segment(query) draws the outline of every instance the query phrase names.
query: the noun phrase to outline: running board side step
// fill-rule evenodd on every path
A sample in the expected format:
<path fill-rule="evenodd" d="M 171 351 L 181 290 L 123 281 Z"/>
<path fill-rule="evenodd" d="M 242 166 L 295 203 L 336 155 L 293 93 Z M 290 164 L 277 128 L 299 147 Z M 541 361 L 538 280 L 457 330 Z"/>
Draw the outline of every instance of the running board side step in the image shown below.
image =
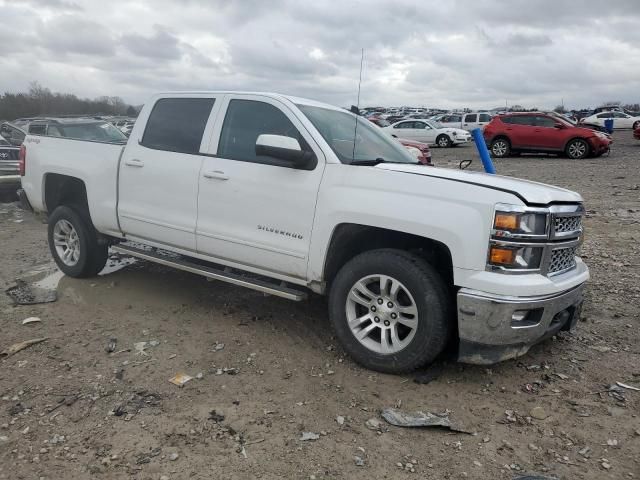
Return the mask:
<path fill-rule="evenodd" d="M 233 272 L 231 268 L 211 265 L 203 265 L 190 261 L 188 257 L 180 256 L 168 251 L 169 255 L 160 255 L 156 249 L 145 250 L 124 244 L 111 245 L 112 251 L 196 274 L 209 278 L 248 288 L 268 294 L 281 297 L 295 301 L 301 301 L 307 298 L 307 292 L 293 289 L 283 283 L 271 282 L 246 276 Z"/>

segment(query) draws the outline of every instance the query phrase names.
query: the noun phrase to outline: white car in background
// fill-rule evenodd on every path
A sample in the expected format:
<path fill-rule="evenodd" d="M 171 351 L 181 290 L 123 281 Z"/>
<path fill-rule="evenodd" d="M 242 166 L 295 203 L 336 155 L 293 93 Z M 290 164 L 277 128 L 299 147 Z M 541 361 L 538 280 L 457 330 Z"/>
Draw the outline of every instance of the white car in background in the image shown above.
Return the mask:
<path fill-rule="evenodd" d="M 609 111 L 595 114 L 580 120 L 580 123 L 593 124 L 604 127 L 606 119 L 613 119 L 613 129 L 632 129 L 636 123 L 640 121 L 640 117 L 634 117 L 623 112 L 617 111 Z"/>
<path fill-rule="evenodd" d="M 487 112 L 470 112 L 472 113 L 467 113 L 445 114 L 438 119 L 439 123 L 444 127 L 457 128 L 463 129 L 468 131 L 472 131 L 476 128 L 482 128 L 490 122 L 492 117 Z"/>
<path fill-rule="evenodd" d="M 414 140 L 441 147 L 450 147 L 471 142 L 471 136 L 468 131 L 458 128 L 448 128 L 444 127 L 439 123 L 431 120 L 417 119 L 410 119 L 399 121 L 382 129 L 395 138 L 405 138 L 410 140 Z"/>

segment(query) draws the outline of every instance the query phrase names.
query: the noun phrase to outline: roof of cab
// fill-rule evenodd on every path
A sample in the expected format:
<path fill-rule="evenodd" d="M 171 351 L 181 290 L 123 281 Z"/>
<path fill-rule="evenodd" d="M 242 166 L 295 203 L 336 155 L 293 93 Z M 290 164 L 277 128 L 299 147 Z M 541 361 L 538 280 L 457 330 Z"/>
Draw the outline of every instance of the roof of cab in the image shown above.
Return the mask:
<path fill-rule="evenodd" d="M 161 92 L 156 94 L 153 98 L 165 98 L 173 96 L 178 96 L 187 95 L 191 96 L 198 95 L 222 95 L 226 94 L 233 95 L 257 95 L 264 96 L 276 99 L 285 100 L 289 101 L 297 105 L 305 105 L 318 107 L 345 112 L 346 110 L 337 106 L 304 98 L 272 92 L 242 91 L 176 91 L 174 92 Z"/>

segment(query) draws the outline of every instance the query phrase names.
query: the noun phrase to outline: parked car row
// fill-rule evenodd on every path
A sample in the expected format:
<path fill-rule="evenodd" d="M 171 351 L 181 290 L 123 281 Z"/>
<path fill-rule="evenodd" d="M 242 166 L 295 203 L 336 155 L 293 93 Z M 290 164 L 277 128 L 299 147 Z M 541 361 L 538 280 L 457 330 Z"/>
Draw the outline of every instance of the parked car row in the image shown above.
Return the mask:
<path fill-rule="evenodd" d="M 595 114 L 581 119 L 578 123 L 585 124 L 591 124 L 605 127 L 605 120 L 613 120 L 613 129 L 634 129 L 640 125 L 640 117 L 635 117 L 627 113 L 616 111 L 609 111 Z"/>

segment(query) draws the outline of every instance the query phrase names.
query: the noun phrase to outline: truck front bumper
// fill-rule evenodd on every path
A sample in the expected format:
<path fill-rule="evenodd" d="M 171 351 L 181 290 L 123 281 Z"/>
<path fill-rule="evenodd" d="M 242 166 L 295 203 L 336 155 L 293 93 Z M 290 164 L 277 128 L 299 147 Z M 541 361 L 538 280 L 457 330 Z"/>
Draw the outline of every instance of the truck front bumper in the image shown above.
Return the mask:
<path fill-rule="evenodd" d="M 555 334 L 559 331 L 572 329 L 580 317 L 585 283 L 556 295 L 533 297 L 517 297 L 499 296 L 464 288 L 460 289 L 457 295 L 459 346 L 458 360 L 465 363 L 480 364 L 491 364 L 525 355 L 531 346 Z"/>

